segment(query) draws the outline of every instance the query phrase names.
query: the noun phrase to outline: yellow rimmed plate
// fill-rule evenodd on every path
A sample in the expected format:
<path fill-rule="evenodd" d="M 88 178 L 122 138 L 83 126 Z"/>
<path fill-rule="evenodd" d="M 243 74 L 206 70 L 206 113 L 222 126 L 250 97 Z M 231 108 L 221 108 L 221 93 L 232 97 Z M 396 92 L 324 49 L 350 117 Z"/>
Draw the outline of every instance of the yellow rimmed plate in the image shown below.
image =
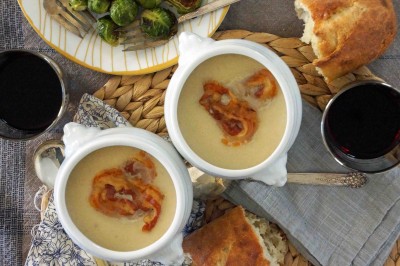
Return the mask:
<path fill-rule="evenodd" d="M 132 52 L 123 52 L 124 46 L 113 47 L 102 41 L 100 37 L 93 31 L 88 34 L 82 39 L 63 28 L 47 14 L 43 7 L 43 0 L 17 0 L 20 6 L 29 23 L 42 39 L 58 52 L 73 61 L 87 68 L 106 73 L 120 75 L 134 75 L 152 73 L 174 65 L 178 62 L 178 36 L 181 31 L 189 31 L 204 37 L 212 35 L 217 29 L 222 22 L 230 7 L 226 7 L 180 24 L 178 28 L 178 34 L 167 43 L 156 48 L 150 48 Z M 204 0 L 203 3 L 212 2 L 212 0 Z"/>

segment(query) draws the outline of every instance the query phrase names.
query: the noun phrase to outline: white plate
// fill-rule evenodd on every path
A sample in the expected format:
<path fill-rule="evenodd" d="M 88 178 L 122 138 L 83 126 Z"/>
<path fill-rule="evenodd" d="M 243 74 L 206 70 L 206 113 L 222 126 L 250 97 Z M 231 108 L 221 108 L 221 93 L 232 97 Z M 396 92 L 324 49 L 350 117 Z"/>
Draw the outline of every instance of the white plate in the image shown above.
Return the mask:
<path fill-rule="evenodd" d="M 177 63 L 178 59 L 178 36 L 180 32 L 185 31 L 193 32 L 201 36 L 211 36 L 217 29 L 222 22 L 229 8 L 227 7 L 210 13 L 180 24 L 178 28 L 178 34 L 165 45 L 155 48 L 150 48 L 133 52 L 123 52 L 124 46 L 113 47 L 106 43 L 93 31 L 87 35 L 82 39 L 61 27 L 56 21 L 52 20 L 43 7 L 43 0 L 17 0 L 25 16 L 33 28 L 39 35 L 39 36 L 58 52 L 74 62 L 91 69 L 105 73 L 121 75 L 145 74 L 155 72 L 171 66 Z M 211 0 L 205 0 L 203 2 L 213 1 Z"/>

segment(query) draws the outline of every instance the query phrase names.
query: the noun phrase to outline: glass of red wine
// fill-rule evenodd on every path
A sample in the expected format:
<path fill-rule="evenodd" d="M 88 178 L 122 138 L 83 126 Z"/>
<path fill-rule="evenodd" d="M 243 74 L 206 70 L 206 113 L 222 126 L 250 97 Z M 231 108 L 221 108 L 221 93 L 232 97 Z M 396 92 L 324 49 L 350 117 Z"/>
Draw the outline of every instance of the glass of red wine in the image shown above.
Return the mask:
<path fill-rule="evenodd" d="M 68 97 L 66 91 L 65 78 L 59 66 L 50 58 L 42 54 L 27 50 L 18 49 L 20 50 L 8 50 L 0 53 L 0 137 L 13 140 L 26 140 L 34 138 L 49 130 L 58 122 L 65 110 Z"/>
<path fill-rule="evenodd" d="M 348 85 L 344 88 L 329 101 L 323 114 L 321 126 L 322 137 L 325 145 L 328 150 L 335 159 L 337 161 L 344 166 L 354 170 L 366 173 L 376 173 L 383 172 L 399 165 L 400 157 L 400 90 L 380 81 L 359 81 Z"/>

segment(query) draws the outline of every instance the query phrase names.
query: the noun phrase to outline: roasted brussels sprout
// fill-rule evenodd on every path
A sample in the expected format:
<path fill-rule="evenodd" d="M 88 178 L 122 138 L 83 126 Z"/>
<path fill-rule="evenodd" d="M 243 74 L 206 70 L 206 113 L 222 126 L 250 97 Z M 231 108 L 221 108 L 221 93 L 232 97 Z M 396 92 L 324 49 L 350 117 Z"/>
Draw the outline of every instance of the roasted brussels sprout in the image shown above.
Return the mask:
<path fill-rule="evenodd" d="M 88 0 L 69 0 L 69 4 L 73 10 L 78 11 L 83 11 L 87 9 L 88 5 Z"/>
<path fill-rule="evenodd" d="M 95 13 L 100 14 L 106 13 L 109 9 L 111 2 L 110 0 L 88 0 L 88 6 L 89 10 Z"/>
<path fill-rule="evenodd" d="M 152 9 L 159 6 L 161 4 L 162 0 L 136 0 L 136 2 L 144 8 L 147 9 Z"/>
<path fill-rule="evenodd" d="M 185 14 L 194 11 L 200 7 L 201 5 L 202 0 L 167 0 L 167 2 L 168 2 L 174 6 L 179 14 Z"/>
<path fill-rule="evenodd" d="M 159 7 L 152 9 L 147 9 L 142 12 L 141 19 L 141 28 L 144 33 L 150 37 L 154 39 L 167 39 L 173 35 L 177 33 L 177 24 L 178 26 L 177 20 L 174 14 L 170 11 L 163 8 Z"/>
<path fill-rule="evenodd" d="M 138 7 L 134 0 L 114 0 L 111 5 L 110 12 L 111 19 L 118 25 L 120 26 L 124 26 L 129 24 L 129 23 L 133 22 L 138 13 Z"/>
<path fill-rule="evenodd" d="M 117 46 L 119 44 L 119 40 L 120 36 L 119 32 L 115 31 L 116 28 L 118 28 L 118 25 L 113 21 L 109 15 L 107 15 L 97 20 L 97 31 L 100 37 L 106 42 L 113 46 Z"/>

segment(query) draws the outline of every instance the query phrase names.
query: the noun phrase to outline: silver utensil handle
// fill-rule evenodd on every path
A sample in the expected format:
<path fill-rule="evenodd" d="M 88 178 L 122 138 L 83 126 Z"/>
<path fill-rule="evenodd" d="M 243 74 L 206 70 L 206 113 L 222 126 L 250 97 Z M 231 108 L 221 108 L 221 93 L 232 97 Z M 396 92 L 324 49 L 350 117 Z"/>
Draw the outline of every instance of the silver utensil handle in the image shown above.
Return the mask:
<path fill-rule="evenodd" d="M 51 140 L 43 143 L 35 150 L 34 159 L 35 170 L 37 175 L 41 181 L 50 187 L 54 186 L 54 182 L 57 171 L 64 158 L 64 144 L 58 140 Z M 357 172 L 350 173 L 287 173 L 287 183 L 310 185 L 346 186 L 344 187 L 358 188 L 362 187 L 367 181 L 365 174 Z M 196 173 L 191 173 L 191 178 L 198 178 L 205 174 L 196 168 Z M 263 183 L 262 181 L 246 178 L 246 180 L 253 182 L 259 182 Z M 203 181 L 202 185 L 204 185 Z"/>
<path fill-rule="evenodd" d="M 241 0 L 216 0 L 201 7 L 196 10 L 185 15 L 180 16 L 178 19 L 178 23 L 197 17 L 202 15 L 216 10 L 234 3 L 239 1 Z"/>
<path fill-rule="evenodd" d="M 363 173 L 355 172 L 350 173 L 346 173 L 342 174 L 334 173 L 288 173 L 287 178 L 288 178 L 287 182 L 290 183 L 304 184 L 317 185 L 344 186 L 355 188 L 359 188 L 363 186 L 367 181 L 366 177 Z"/>

